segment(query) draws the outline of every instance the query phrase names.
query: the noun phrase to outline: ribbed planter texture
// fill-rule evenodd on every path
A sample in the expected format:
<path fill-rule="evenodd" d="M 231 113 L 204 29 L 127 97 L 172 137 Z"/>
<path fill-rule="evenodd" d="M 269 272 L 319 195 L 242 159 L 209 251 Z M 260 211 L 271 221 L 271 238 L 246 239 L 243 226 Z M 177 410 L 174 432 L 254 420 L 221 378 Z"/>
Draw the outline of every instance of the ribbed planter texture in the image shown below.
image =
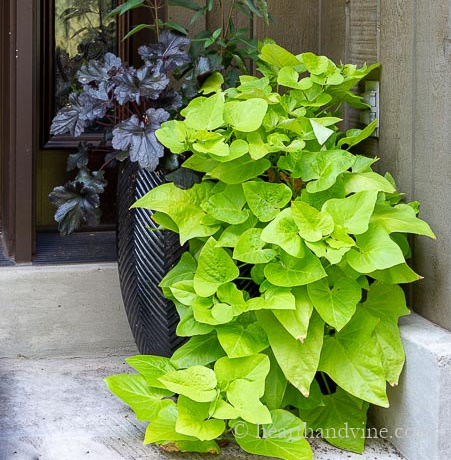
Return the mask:
<path fill-rule="evenodd" d="M 119 275 L 123 299 L 129 323 L 140 353 L 168 356 L 184 342 L 183 338 L 178 338 L 175 333 L 178 317 L 175 306 L 164 297 L 158 285 L 167 272 L 176 264 L 183 251 L 179 244 L 178 235 L 169 231 L 149 230 L 149 226 L 154 229 L 158 226 L 152 221 L 150 211 L 142 209 L 129 209 L 132 204 L 151 190 L 164 182 L 163 177 L 156 172 L 150 172 L 129 161 L 125 161 L 119 173 L 118 192 L 118 231 L 117 238 Z"/>

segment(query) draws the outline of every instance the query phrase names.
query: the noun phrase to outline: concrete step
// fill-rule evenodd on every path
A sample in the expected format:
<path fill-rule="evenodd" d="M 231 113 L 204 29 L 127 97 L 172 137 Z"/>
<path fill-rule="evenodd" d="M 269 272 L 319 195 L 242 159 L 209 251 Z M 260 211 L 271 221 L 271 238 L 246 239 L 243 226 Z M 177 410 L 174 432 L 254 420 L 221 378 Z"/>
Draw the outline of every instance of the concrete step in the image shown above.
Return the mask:
<path fill-rule="evenodd" d="M 226 447 L 220 456 L 166 454 L 154 446 L 144 446 L 142 442 L 146 424 L 137 422 L 132 411 L 108 391 L 102 379 L 115 373 L 130 372 L 129 366 L 125 364 L 123 357 L 91 358 L 16 359 L 6 358 L 0 359 L 0 460 L 104 460 L 177 459 L 181 460 L 216 459 L 241 459 L 250 457 L 236 447 Z M 321 441 L 313 440 L 314 458 L 318 460 L 337 460 L 341 459 L 360 460 L 404 459 L 387 441 L 380 439 L 369 439 L 365 454 L 361 455 L 340 451 Z M 252 456 L 256 459 L 269 458 Z"/>
<path fill-rule="evenodd" d="M 16 358 L 22 356 L 28 358 L 73 357 L 104 357 L 114 355 L 120 356 L 137 353 L 120 294 L 117 264 L 113 263 L 96 264 L 63 265 L 53 266 L 17 266 L 0 268 L 0 357 Z"/>

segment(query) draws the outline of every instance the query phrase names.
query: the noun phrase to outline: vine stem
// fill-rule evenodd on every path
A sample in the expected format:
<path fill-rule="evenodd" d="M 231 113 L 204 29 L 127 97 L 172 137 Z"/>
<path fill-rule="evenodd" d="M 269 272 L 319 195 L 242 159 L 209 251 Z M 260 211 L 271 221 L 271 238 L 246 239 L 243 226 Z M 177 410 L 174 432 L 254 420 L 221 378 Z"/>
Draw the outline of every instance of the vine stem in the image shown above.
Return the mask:
<path fill-rule="evenodd" d="M 108 127 L 115 126 L 111 123 L 105 123 L 97 120 L 96 123 L 100 125 L 101 126 Z"/>
<path fill-rule="evenodd" d="M 225 30 L 224 39 L 226 38 L 229 32 L 229 26 L 232 16 L 235 6 L 236 0 L 232 1 L 230 6 L 227 19 L 227 23 L 225 25 Z"/>
<path fill-rule="evenodd" d="M 322 378 L 325 385 L 327 391 L 329 395 L 333 393 L 332 392 L 329 385 L 326 377 L 324 373 L 322 372 L 320 372 Z"/>
<path fill-rule="evenodd" d="M 116 160 L 116 155 L 113 156 L 108 160 L 100 167 L 99 172 L 104 170 L 107 166 L 115 160 Z"/>
<path fill-rule="evenodd" d="M 156 0 L 155 3 L 154 14 L 154 18 L 155 30 L 157 38 L 157 40 L 158 42 L 160 37 L 159 20 L 159 11 L 158 13 L 159 7 L 158 0 Z"/>

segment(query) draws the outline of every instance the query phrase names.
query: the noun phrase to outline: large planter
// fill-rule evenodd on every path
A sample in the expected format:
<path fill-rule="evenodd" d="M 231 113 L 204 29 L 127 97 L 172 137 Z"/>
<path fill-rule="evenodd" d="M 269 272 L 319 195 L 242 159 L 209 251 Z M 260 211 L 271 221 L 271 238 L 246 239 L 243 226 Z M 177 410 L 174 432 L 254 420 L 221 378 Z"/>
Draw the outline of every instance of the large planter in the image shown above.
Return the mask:
<path fill-rule="evenodd" d="M 158 285 L 161 280 L 178 260 L 183 250 L 179 244 L 178 235 L 168 231 L 148 230 L 158 226 L 152 221 L 150 211 L 142 209 L 130 209 L 131 205 L 153 188 L 163 183 L 163 178 L 156 172 L 150 172 L 141 168 L 135 163 L 126 160 L 119 173 L 118 192 L 118 225 L 117 238 L 119 275 L 123 300 L 131 329 L 140 353 L 168 356 L 184 341 L 175 335 L 178 317 L 174 304 L 164 297 Z"/>

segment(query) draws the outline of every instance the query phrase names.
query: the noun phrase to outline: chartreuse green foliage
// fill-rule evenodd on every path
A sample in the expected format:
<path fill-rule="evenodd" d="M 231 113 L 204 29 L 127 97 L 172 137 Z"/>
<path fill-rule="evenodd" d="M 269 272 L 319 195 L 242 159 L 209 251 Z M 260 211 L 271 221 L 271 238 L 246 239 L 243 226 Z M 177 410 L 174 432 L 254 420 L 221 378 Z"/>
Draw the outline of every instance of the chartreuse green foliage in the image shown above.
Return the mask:
<path fill-rule="evenodd" d="M 405 232 L 435 237 L 428 225 L 417 217 L 418 203 L 404 204 L 390 175 L 382 176 L 371 169 L 376 160 L 348 151 L 370 135 L 375 125 L 342 133 L 337 126 L 340 121 L 338 108 L 345 102 L 354 107 L 366 107 L 350 89 L 374 68 L 335 64 L 325 57 L 307 53 L 296 56 L 272 43 L 261 48 L 261 78 L 243 76 L 238 87 L 222 91 L 220 78 L 210 79 L 203 90 L 204 95 L 192 101 L 183 111 L 184 120 L 169 121 L 155 134 L 173 153 L 192 152 L 184 167 L 204 173 L 202 182 L 185 191 L 170 183 L 156 187 L 134 205 L 152 210 L 160 226 L 179 233 L 181 245 L 189 241 L 189 249 L 161 283 L 164 294 L 174 301 L 180 315 L 178 335 L 192 337 L 170 358 L 139 356 L 128 361 L 140 374 L 111 376 L 106 382 L 111 390 L 132 407 L 139 419 L 150 421 L 145 440 L 179 451 L 218 452 L 217 440 L 234 439 L 247 452 L 290 460 L 310 459 L 312 454 L 303 430 L 316 430 L 331 444 L 357 452 L 364 450 L 366 415 L 369 403 L 388 407 L 386 384 L 396 385 L 405 359 L 397 325 L 399 317 L 409 313 L 400 284 L 420 279 L 405 262 L 410 253 Z"/>

